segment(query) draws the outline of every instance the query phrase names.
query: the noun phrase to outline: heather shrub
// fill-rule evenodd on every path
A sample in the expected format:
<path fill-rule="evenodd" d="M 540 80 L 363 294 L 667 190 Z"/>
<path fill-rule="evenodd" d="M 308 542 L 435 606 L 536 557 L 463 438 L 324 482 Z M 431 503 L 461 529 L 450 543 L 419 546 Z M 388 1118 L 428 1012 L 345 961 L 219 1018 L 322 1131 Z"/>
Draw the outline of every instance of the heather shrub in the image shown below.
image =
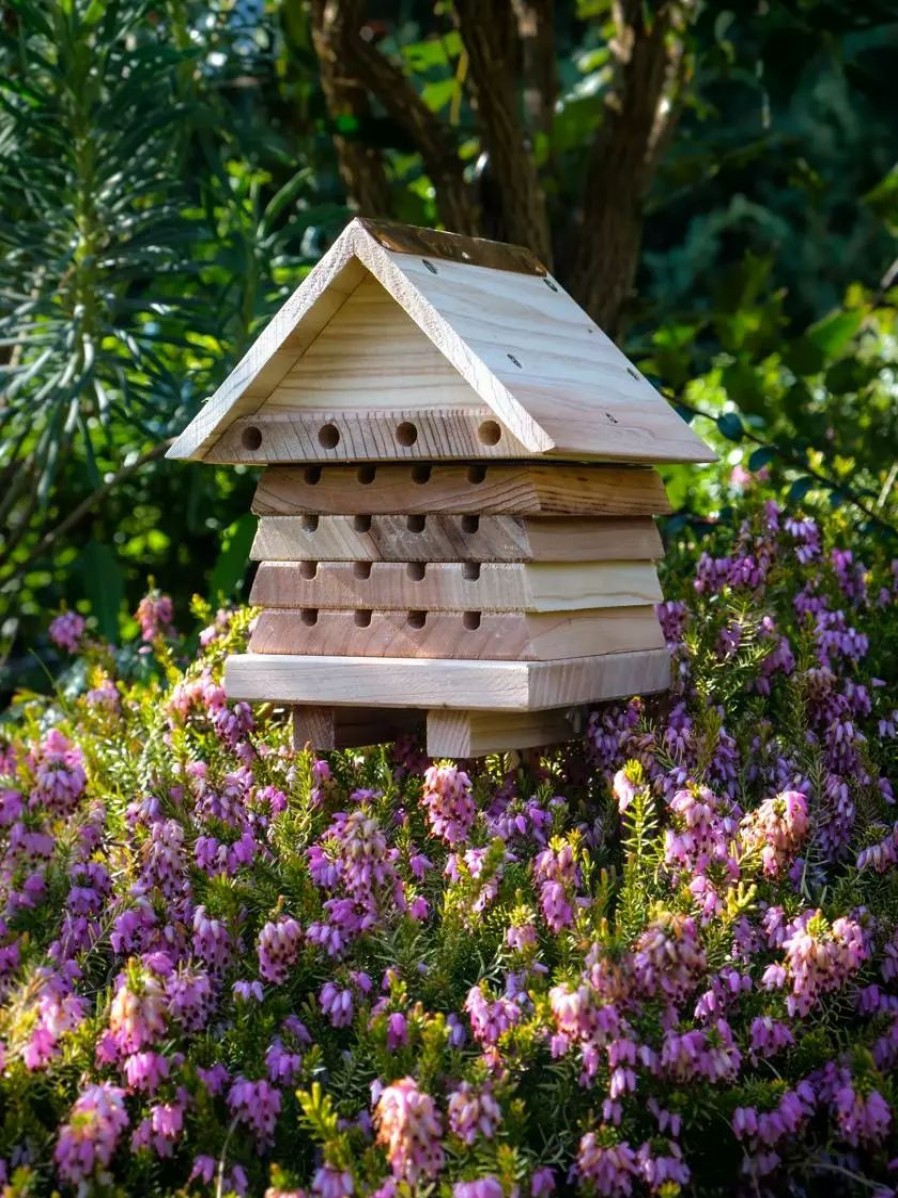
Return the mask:
<path fill-rule="evenodd" d="M 864 564 L 841 541 L 837 514 L 827 528 L 766 504 L 704 544 L 672 554 L 662 618 L 673 653 L 675 686 L 667 696 L 615 705 L 593 714 L 582 741 L 547 755 L 431 764 L 413 744 L 317 759 L 291 749 L 281 713 L 228 702 L 219 680 L 223 657 L 243 641 L 248 612 L 208 613 L 197 654 L 188 653 L 162 595 L 141 604 L 139 643 L 114 653 L 76 615 L 61 615 L 51 633 L 73 662 L 54 700 L 21 694 L 0 731 L 0 1173 L 7 1195 L 369 1195 L 443 1194 L 463 1198 L 581 1195 L 892 1194 L 898 1163 L 895 1068 L 898 1057 L 898 826 L 894 812 L 898 572 L 874 543 Z"/>

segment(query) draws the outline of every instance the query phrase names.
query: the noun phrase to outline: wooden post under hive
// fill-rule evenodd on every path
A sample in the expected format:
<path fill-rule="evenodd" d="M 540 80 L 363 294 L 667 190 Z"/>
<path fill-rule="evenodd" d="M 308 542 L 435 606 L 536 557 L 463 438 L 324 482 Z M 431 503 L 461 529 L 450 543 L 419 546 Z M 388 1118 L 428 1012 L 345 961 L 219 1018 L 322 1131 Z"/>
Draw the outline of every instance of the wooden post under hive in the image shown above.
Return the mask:
<path fill-rule="evenodd" d="M 525 250 L 357 219 L 314 269 L 170 452 L 170 456 L 267 465 L 252 503 L 260 522 L 250 556 L 260 563 L 251 598 L 261 609 L 247 653 L 227 661 L 226 686 L 233 697 L 290 705 L 295 742 L 321 749 L 373 744 L 426 724 L 429 753 L 457 757 L 531 747 L 580 735 L 589 704 L 669 686 L 669 660 L 653 606 L 662 598 L 655 567 L 663 549 L 652 517 L 670 510 L 653 463 L 710 460 L 712 455 L 581 309 Z"/>

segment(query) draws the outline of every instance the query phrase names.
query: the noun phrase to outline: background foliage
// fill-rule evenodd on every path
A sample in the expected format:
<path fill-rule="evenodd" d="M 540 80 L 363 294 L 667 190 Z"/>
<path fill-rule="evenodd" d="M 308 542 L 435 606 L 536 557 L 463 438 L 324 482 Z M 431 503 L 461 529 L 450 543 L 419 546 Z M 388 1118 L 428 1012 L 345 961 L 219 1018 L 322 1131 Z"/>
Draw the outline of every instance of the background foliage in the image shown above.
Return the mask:
<path fill-rule="evenodd" d="M 356 207 L 423 224 L 440 223 L 529 242 L 724 452 L 721 468 L 670 475 L 677 511 L 667 536 L 693 535 L 725 517 L 741 470 L 760 471 L 807 504 L 845 505 L 859 531 L 889 537 L 898 523 L 895 381 L 895 234 L 898 227 L 898 97 L 889 71 L 898 43 L 898 20 L 890 1 L 795 0 L 751 9 L 671 3 L 404 0 L 398 5 L 110 0 L 13 0 L 0 21 L 0 420 L 0 689 L 54 669 L 53 649 L 37 637 L 46 609 L 90 607 L 107 639 L 125 635 L 148 572 L 183 605 L 191 592 L 239 598 L 251 528 L 248 473 L 164 462 L 164 449 Z"/>

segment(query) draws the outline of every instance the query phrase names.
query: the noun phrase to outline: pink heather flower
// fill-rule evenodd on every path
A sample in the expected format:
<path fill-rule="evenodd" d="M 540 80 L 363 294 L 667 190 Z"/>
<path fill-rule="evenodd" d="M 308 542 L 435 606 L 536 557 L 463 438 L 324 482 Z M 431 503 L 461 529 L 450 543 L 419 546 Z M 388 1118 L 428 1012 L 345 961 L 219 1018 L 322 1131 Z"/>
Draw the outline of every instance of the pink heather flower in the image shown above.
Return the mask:
<path fill-rule="evenodd" d="M 112 1179 L 104 1174 L 110 1164 L 122 1133 L 128 1125 L 128 1117 L 124 1103 L 124 1091 L 108 1083 L 89 1085 L 74 1104 L 68 1121 L 61 1129 L 54 1156 L 60 1180 L 79 1187 L 97 1175 L 101 1184 L 107 1184 Z"/>
<path fill-rule="evenodd" d="M 387 1048 L 392 1052 L 408 1044 L 408 1031 L 406 1017 L 401 1012 L 394 1012 L 389 1016 L 387 1024 Z"/>
<path fill-rule="evenodd" d="M 479 986 L 474 986 L 469 992 L 465 1002 L 465 1009 L 469 1016 L 474 1037 L 482 1044 L 495 1045 L 503 1034 L 521 1018 L 521 1009 L 513 1000 L 503 997 L 493 1002 L 488 1000 Z"/>
<path fill-rule="evenodd" d="M 351 1198 L 354 1192 L 354 1185 L 351 1173 L 347 1171 L 341 1171 L 326 1162 L 322 1167 L 317 1170 L 313 1178 L 311 1189 L 312 1194 L 319 1198 Z"/>
<path fill-rule="evenodd" d="M 499 1179 L 492 1175 L 486 1175 L 475 1180 L 458 1182 L 453 1185 L 452 1194 L 453 1198 L 503 1198 L 503 1188 Z"/>
<path fill-rule="evenodd" d="M 220 920 L 209 917 L 203 904 L 196 908 L 193 919 L 193 941 L 194 951 L 202 959 L 209 969 L 216 973 L 222 971 L 230 964 L 233 957 L 233 942 L 225 924 Z"/>
<path fill-rule="evenodd" d="M 807 797 L 799 791 L 784 791 L 774 798 L 766 800 L 756 810 L 744 816 L 740 828 L 742 839 L 747 848 L 760 851 L 764 870 L 770 876 L 777 877 L 791 861 L 806 839 L 809 829 Z"/>
<path fill-rule="evenodd" d="M 531 1198 L 542 1198 L 555 1192 L 556 1186 L 554 1171 L 549 1166 L 542 1166 L 534 1171 L 531 1180 Z"/>
<path fill-rule="evenodd" d="M 413 1078 L 407 1077 L 385 1088 L 377 1101 L 374 1117 L 377 1128 L 377 1141 L 386 1151 L 389 1164 L 395 1177 L 414 1186 L 422 1179 L 435 1178 L 443 1165 L 444 1157 L 441 1145 L 442 1121 L 431 1096 L 419 1090 Z"/>
<path fill-rule="evenodd" d="M 501 1109 L 488 1088 L 476 1088 L 464 1081 L 460 1087 L 450 1093 L 448 1105 L 448 1118 L 450 1130 L 469 1147 L 479 1135 L 486 1139 L 492 1139 L 501 1120 Z"/>
<path fill-rule="evenodd" d="M 618 810 L 622 815 L 630 805 L 638 792 L 638 787 L 631 781 L 626 768 L 621 768 L 614 776 L 612 787 L 613 793 L 618 805 Z"/>
<path fill-rule="evenodd" d="M 165 636 L 171 633 L 174 611 L 172 601 L 169 597 L 158 592 L 151 592 L 142 599 L 135 614 L 140 627 L 142 641 L 151 642 L 158 636 Z"/>
<path fill-rule="evenodd" d="M 163 987 L 159 980 L 148 973 L 143 973 L 140 978 L 138 990 L 132 990 L 126 982 L 121 982 L 113 999 L 108 1026 L 120 1054 L 134 1054 L 161 1037 L 165 1030 L 166 999 Z"/>
<path fill-rule="evenodd" d="M 888 1134 L 892 1120 L 892 1111 L 879 1091 L 873 1090 L 865 1097 L 848 1084 L 837 1089 L 835 1097 L 835 1107 L 840 1134 L 845 1141 L 854 1147 L 864 1143 L 876 1144 L 885 1139 Z"/>
<path fill-rule="evenodd" d="M 178 1103 L 157 1104 L 150 1108 L 150 1114 L 141 1122 L 132 1135 L 131 1146 L 134 1151 L 151 1148 L 159 1158 L 166 1159 L 172 1157 L 176 1145 L 180 1140 L 183 1129 L 183 1107 Z"/>
<path fill-rule="evenodd" d="M 71 654 L 78 652 L 85 627 L 85 621 L 83 617 L 72 611 L 61 614 L 52 621 L 49 628 L 49 637 L 58 647 Z"/>
<path fill-rule="evenodd" d="M 757 1017 L 752 1021 L 750 1029 L 750 1042 L 751 1054 L 754 1059 L 771 1057 L 781 1050 L 794 1044 L 794 1036 L 788 1025 L 770 1016 L 766 1015 Z"/>
<path fill-rule="evenodd" d="M 602 1127 L 598 1133 L 589 1132 L 582 1137 L 580 1141 L 575 1169 L 578 1176 L 594 1185 L 597 1193 L 605 1198 L 625 1198 L 633 1193 L 633 1178 L 638 1174 L 636 1155 L 626 1141 L 614 1143 L 609 1129 Z"/>
<path fill-rule="evenodd" d="M 431 766 L 425 773 L 422 801 L 427 811 L 431 829 L 435 835 L 441 837 L 450 845 L 455 845 L 466 841 L 476 818 L 477 810 L 473 798 L 471 781 L 467 774 L 451 766 Z"/>
<path fill-rule="evenodd" d="M 281 1107 L 281 1094 L 266 1080 L 250 1081 L 239 1075 L 232 1085 L 228 1095 L 228 1106 L 236 1119 L 250 1128 L 261 1144 L 268 1144 L 273 1141 L 277 1120 Z"/>
<path fill-rule="evenodd" d="M 199 969 L 182 966 L 165 979 L 165 989 L 168 1002 L 168 1014 L 186 1031 L 200 1031 L 207 1025 L 215 1006 L 212 982 L 208 974 Z"/>
<path fill-rule="evenodd" d="M 856 973 L 868 955 L 863 929 L 857 922 L 847 917 L 838 918 L 829 926 L 820 911 L 807 913 L 795 920 L 783 945 L 792 993 L 787 1000 L 787 1008 L 790 1014 L 807 1015 L 822 995 L 838 989 Z"/>
<path fill-rule="evenodd" d="M 265 1059 L 269 1080 L 276 1085 L 293 1085 L 298 1078 L 302 1065 L 302 1053 L 288 1050 L 278 1036 L 267 1049 Z"/>
<path fill-rule="evenodd" d="M 669 1192 L 669 1187 L 676 1186 L 678 1191 L 690 1182 L 691 1172 L 682 1157 L 682 1152 L 678 1144 L 668 1140 L 666 1153 L 658 1154 L 656 1145 L 647 1141 L 639 1149 L 636 1156 L 637 1169 L 653 1194 Z"/>
<path fill-rule="evenodd" d="M 647 926 L 637 941 L 633 964 L 635 978 L 640 989 L 648 996 L 663 994 L 677 1002 L 683 1000 L 693 988 L 706 966 L 705 953 L 699 941 L 694 919 L 678 914 L 667 914 Z"/>
<path fill-rule="evenodd" d="M 169 1060 L 157 1052 L 145 1051 L 128 1056 L 123 1063 L 123 1070 L 128 1083 L 129 1089 L 154 1094 L 161 1084 L 169 1075 Z"/>
<path fill-rule="evenodd" d="M 261 983 L 256 980 L 251 980 L 241 979 L 232 984 L 232 993 L 235 998 L 245 1003 L 254 1002 L 262 1003 L 264 1000 L 264 992 Z"/>
<path fill-rule="evenodd" d="M 282 984 L 289 978 L 291 969 L 295 964 L 298 955 L 302 934 L 300 926 L 294 918 L 282 916 L 276 921 L 268 921 L 259 934 L 258 949 L 259 969 L 263 978 L 273 984 Z"/>
<path fill-rule="evenodd" d="M 77 807 L 86 785 L 86 778 L 81 751 L 75 747 L 56 729 L 51 729 L 38 749 L 28 757 L 34 779 L 28 807 L 62 817 L 70 816 Z"/>

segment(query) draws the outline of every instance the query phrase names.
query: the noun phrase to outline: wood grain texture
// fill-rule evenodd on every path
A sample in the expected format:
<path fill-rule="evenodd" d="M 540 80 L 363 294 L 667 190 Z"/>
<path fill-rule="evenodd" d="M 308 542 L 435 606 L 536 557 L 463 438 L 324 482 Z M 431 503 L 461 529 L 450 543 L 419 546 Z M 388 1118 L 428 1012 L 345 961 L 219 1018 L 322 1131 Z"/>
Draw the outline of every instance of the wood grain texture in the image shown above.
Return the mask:
<path fill-rule="evenodd" d="M 332 705 L 521 711 L 566 707 L 664 690 L 671 684 L 668 650 L 661 650 L 541 663 L 498 661 L 438 661 L 429 659 L 303 656 L 245 654 L 227 658 L 224 683 L 230 698 L 251 701 Z"/>
<path fill-rule="evenodd" d="M 543 661 L 663 648 L 665 642 L 652 606 L 575 612 L 527 614 L 511 612 L 498 613 L 392 612 L 361 610 L 355 612 L 269 609 L 260 612 L 248 646 L 252 653 L 271 654 L 431 658 L 435 659 L 514 660 Z"/>
<path fill-rule="evenodd" d="M 483 407 L 483 401 L 440 351 L 374 277 L 368 274 L 271 392 L 264 406 L 264 413 L 308 407 L 358 411 L 404 409 L 420 405 L 428 408 Z"/>
<path fill-rule="evenodd" d="M 202 459 L 210 446 L 236 418 L 255 412 L 267 398 L 303 352 L 339 310 L 368 273 L 354 253 L 354 236 L 343 235 L 327 252 L 275 315 L 235 368 L 167 452 L 166 457 Z"/>
<path fill-rule="evenodd" d="M 424 725 L 424 712 L 409 709 L 358 707 L 320 707 L 303 705 L 291 707 L 292 730 L 294 747 L 301 750 L 308 745 L 317 750 L 333 750 L 361 747 L 392 742 L 401 736 L 416 733 Z"/>
<path fill-rule="evenodd" d="M 471 466 L 439 463 L 428 466 L 379 465 L 360 468 L 333 466 L 310 469 L 296 466 L 273 466 L 262 475 L 253 500 L 252 511 L 260 515 L 337 514 L 433 514 L 633 516 L 663 514 L 670 510 L 662 480 L 654 470 L 624 467 L 530 464 L 477 464 Z"/>
<path fill-rule="evenodd" d="M 303 517 L 269 516 L 260 519 L 250 558 L 257 561 L 400 562 L 582 562 L 638 560 L 660 560 L 664 552 L 655 523 L 650 517 L 620 519 L 487 516 L 470 519 L 458 516 L 430 516 L 423 518 L 423 528 L 405 516 L 374 516 L 360 525 L 357 518 L 340 516 Z"/>
<path fill-rule="evenodd" d="M 206 452 L 206 462 L 237 464 L 357 462 L 398 460 L 407 461 L 466 459 L 525 459 L 532 456 L 515 438 L 500 428 L 489 408 L 482 406 L 462 408 L 415 408 L 362 412 L 316 409 L 272 412 L 268 410 L 236 420 Z"/>
<path fill-rule="evenodd" d="M 491 267 L 497 269 L 543 276 L 547 270 L 531 251 L 521 246 L 406 225 L 361 216 L 357 222 L 384 248 L 396 252 Z"/>
<path fill-rule="evenodd" d="M 380 292 L 366 279 L 370 273 L 431 343 L 434 353 L 401 322 L 389 316 L 358 349 L 363 358 L 375 351 L 386 374 L 366 379 L 354 400 L 344 388 L 342 352 L 334 376 L 324 369 L 323 360 L 335 361 L 327 344 L 321 348 L 322 364 L 308 368 L 331 398 L 324 406 L 335 407 L 335 389 L 357 408 L 371 407 L 379 385 L 400 408 L 408 406 L 408 388 L 400 402 L 387 382 L 391 375 L 389 343 L 399 332 L 403 356 L 415 354 L 430 387 L 445 388 L 441 405 L 471 406 L 470 390 L 493 411 L 499 423 L 530 452 L 566 458 L 646 462 L 714 460 L 711 452 L 553 278 L 441 258 L 437 263 L 413 253 L 394 251 L 356 219 L 285 304 L 231 375 L 168 452 L 170 457 L 201 457 L 235 419 L 255 413 L 280 390 L 276 405 L 304 406 L 312 399 L 301 365 L 325 329 L 346 349 L 351 338 L 339 331 L 341 309 L 364 281 L 358 315 L 369 296 L 386 311 Z M 440 353 L 458 377 L 440 364 Z M 295 371 L 294 384 L 284 382 Z"/>
<path fill-rule="evenodd" d="M 434 758 L 467 759 L 510 750 L 538 747 L 561 743 L 579 735 L 584 725 L 584 711 L 576 708 L 531 712 L 461 711 L 432 710 L 427 713 L 427 754 Z"/>
<path fill-rule="evenodd" d="M 467 563 L 292 563 L 266 562 L 259 567 L 250 596 L 250 603 L 267 608 L 289 608 L 454 611 L 478 610 L 490 612 L 507 611 L 544 612 L 651 605 L 664 599 L 654 566 L 650 563 L 471 564 Z"/>
<path fill-rule="evenodd" d="M 436 264 L 436 273 L 415 255 L 396 253 L 360 240 L 358 256 L 513 433 L 528 447 L 565 457 L 595 456 L 605 459 L 649 462 L 714 460 L 711 451 L 554 279 L 447 261 Z"/>

